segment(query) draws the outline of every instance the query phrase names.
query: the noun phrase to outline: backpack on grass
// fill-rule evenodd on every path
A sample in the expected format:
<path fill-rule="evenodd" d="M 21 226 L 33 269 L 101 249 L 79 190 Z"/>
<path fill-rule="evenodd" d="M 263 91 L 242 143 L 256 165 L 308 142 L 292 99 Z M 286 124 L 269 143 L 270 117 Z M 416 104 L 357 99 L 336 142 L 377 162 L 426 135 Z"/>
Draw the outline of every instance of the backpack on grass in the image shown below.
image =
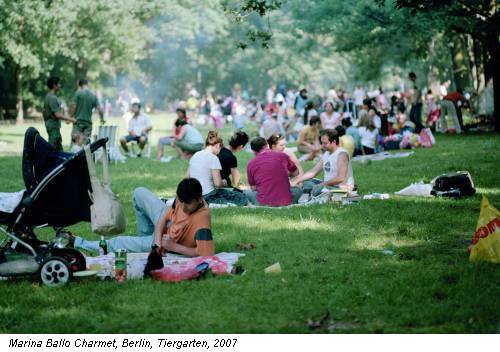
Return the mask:
<path fill-rule="evenodd" d="M 474 195 L 476 191 L 474 187 L 472 179 L 470 173 L 466 171 L 459 171 L 451 173 L 444 174 L 435 178 L 431 183 L 433 187 L 431 191 L 432 195 L 436 196 L 455 197 L 470 196 Z"/>

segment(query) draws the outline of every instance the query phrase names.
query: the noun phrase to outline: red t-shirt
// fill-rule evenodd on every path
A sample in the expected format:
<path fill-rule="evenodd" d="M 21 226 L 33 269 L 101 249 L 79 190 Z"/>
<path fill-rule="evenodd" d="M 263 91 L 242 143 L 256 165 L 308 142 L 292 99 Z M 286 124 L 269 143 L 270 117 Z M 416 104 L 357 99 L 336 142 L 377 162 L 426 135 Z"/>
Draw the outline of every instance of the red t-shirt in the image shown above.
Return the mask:
<path fill-rule="evenodd" d="M 293 172 L 297 169 L 295 165 L 291 160 L 287 154 L 281 152 L 277 152 L 267 149 L 257 154 L 255 158 L 250 161 L 247 167 L 247 173 L 248 181 L 251 186 L 256 186 L 257 190 L 257 201 L 262 205 L 279 206 L 283 206 L 291 204 L 292 198 L 288 176 L 288 172 Z"/>
<path fill-rule="evenodd" d="M 443 100 L 447 100 L 455 102 L 461 101 L 465 101 L 465 97 L 461 94 L 458 92 L 452 92 L 443 97 Z"/>

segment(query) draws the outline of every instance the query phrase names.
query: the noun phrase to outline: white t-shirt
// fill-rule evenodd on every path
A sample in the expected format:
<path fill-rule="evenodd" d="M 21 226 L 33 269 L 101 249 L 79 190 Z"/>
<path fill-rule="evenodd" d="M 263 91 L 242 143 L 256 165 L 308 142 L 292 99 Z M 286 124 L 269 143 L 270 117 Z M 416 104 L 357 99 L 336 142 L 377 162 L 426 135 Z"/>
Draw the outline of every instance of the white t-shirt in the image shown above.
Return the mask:
<path fill-rule="evenodd" d="M 151 125 L 150 119 L 148 116 L 143 114 L 139 114 L 136 118 L 133 117 L 129 119 L 128 126 L 128 132 L 133 131 L 136 135 L 140 136 L 141 135 L 143 130 L 152 126 Z"/>
<path fill-rule="evenodd" d="M 204 149 L 200 151 L 195 153 L 190 160 L 189 165 L 189 169 L 190 177 L 195 178 L 199 181 L 202 187 L 203 196 L 213 191 L 215 187 L 212 174 L 212 170 L 221 170 L 222 168 L 219 160 L 209 149 Z"/>
<path fill-rule="evenodd" d="M 359 106 L 363 104 L 363 100 L 365 96 L 365 94 L 364 90 L 360 89 L 356 89 L 353 94 L 355 102 L 355 105 Z"/>
<path fill-rule="evenodd" d="M 326 112 L 322 112 L 320 116 L 323 126 L 324 129 L 335 129 L 340 123 L 340 119 L 341 115 L 337 112 L 333 112 L 332 115 L 327 115 L 327 113 Z"/>
<path fill-rule="evenodd" d="M 361 142 L 362 146 L 365 146 L 369 148 L 375 149 L 375 143 L 376 139 L 378 136 L 378 129 L 376 128 L 372 131 L 371 131 L 367 128 L 363 126 L 358 128 L 359 133 L 361 138 Z"/>
<path fill-rule="evenodd" d="M 380 116 L 376 115 L 373 117 L 373 121 L 376 128 L 379 129 L 381 128 L 381 120 Z"/>
<path fill-rule="evenodd" d="M 338 158 L 341 153 L 347 153 L 348 162 L 347 177 L 339 186 L 345 186 L 354 187 L 354 181 L 352 168 L 350 159 L 348 153 L 344 148 L 338 147 L 335 152 L 331 153 L 327 151 L 322 156 L 324 176 L 324 183 L 332 179 L 337 176 L 338 172 Z"/>

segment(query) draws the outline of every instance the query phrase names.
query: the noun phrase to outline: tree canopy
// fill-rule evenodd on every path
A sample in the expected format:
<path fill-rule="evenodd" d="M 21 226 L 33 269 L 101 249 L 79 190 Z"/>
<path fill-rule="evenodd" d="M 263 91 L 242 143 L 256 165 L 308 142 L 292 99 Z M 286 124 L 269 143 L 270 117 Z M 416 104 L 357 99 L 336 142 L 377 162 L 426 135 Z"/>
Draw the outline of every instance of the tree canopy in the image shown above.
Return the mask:
<path fill-rule="evenodd" d="M 334 84 L 348 88 L 362 82 L 392 87 L 411 69 L 431 85 L 449 78 L 458 86 L 480 92 L 490 80 L 499 82 L 494 53 L 498 53 L 499 15 L 497 2 L 482 0 L 461 0 L 433 1 L 401 0 L 392 1 L 376 0 L 208 0 L 201 2 L 193 0 L 110 0 L 106 1 L 42 0 L 0 0 L 0 86 L 0 105 L 5 110 L 17 110 L 18 115 L 30 107 L 38 108 L 45 90 L 44 80 L 55 73 L 63 78 L 65 95 L 71 94 L 78 79 L 85 76 L 96 86 L 100 86 L 105 94 L 112 96 L 124 87 L 132 87 L 144 100 L 161 109 L 169 102 L 183 97 L 185 84 L 190 83 L 203 93 L 207 88 L 227 95 L 235 83 L 241 83 L 252 95 L 260 95 L 270 83 L 284 83 L 294 87 L 305 86 L 321 91 Z"/>

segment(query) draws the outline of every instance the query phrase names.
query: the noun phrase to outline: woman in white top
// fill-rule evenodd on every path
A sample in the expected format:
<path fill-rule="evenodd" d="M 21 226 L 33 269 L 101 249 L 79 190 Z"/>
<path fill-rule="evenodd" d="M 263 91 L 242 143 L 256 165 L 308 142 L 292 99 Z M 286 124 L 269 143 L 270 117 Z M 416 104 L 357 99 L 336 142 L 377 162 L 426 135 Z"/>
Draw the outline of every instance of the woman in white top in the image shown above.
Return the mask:
<path fill-rule="evenodd" d="M 242 192 L 228 190 L 221 188 L 227 186 L 226 180 L 222 179 L 220 172 L 222 168 L 219 160 L 217 156 L 223 145 L 223 140 L 216 131 L 209 131 L 205 143 L 205 149 L 194 154 L 190 160 L 187 173 L 188 177 L 196 178 L 200 183 L 202 187 L 202 192 L 206 202 L 209 203 L 224 204 L 231 203 L 242 206 L 248 203 L 246 196 Z"/>
<path fill-rule="evenodd" d="M 367 110 L 361 110 L 359 117 L 358 130 L 361 138 L 361 142 L 363 149 L 363 154 L 367 155 L 375 153 L 375 150 L 378 145 L 378 129 L 375 127 L 373 119 L 369 116 Z"/>
<path fill-rule="evenodd" d="M 321 113 L 320 117 L 323 130 L 324 129 L 334 129 L 339 125 L 341 120 L 341 116 L 338 112 L 334 111 L 334 106 L 333 102 L 329 101 L 325 103 L 325 111 Z"/>

